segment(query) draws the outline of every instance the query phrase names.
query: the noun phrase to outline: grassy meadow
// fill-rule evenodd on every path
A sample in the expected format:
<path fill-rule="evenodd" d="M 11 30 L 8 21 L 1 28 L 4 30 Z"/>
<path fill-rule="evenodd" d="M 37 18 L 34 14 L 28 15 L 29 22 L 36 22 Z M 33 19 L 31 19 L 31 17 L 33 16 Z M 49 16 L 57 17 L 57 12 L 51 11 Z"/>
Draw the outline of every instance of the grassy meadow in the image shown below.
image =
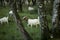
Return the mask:
<path fill-rule="evenodd" d="M 22 35 L 18 27 L 17 26 L 13 17 L 9 17 L 9 18 L 11 21 L 10 20 L 8 24 L 6 23 L 0 24 L 0 40 L 24 40 Z M 38 17 L 38 13 L 33 11 L 31 12 L 27 10 L 27 8 L 23 9 L 23 12 L 19 12 L 19 14 L 21 18 L 24 26 L 26 30 L 27 32 L 28 30 L 28 32 L 33 39 L 36 40 L 40 40 L 40 38 L 39 34 L 40 36 L 39 30 L 40 30 L 38 25 L 37 29 L 34 25 L 31 29 L 30 25 L 28 28 L 27 23 L 28 22 L 26 22 L 22 19 L 24 15 L 25 16 L 28 16 L 28 18 L 37 18 Z M 10 9 L 9 7 L 8 7 L 4 8 L 0 8 L 0 18 L 10 15 L 8 14 Z"/>
<path fill-rule="evenodd" d="M 8 24 L 6 23 L 0 24 L 0 40 L 24 40 L 22 35 L 18 27 L 17 28 L 17 23 L 16 25 L 15 21 L 13 17 L 9 17 L 9 21 L 10 19 L 11 21 L 10 20 Z M 18 14 L 20 15 L 21 19 L 26 30 L 30 35 L 33 39 L 34 40 L 40 40 L 40 29 L 39 25 L 36 29 L 36 26 L 33 26 L 31 29 L 30 25 L 28 28 L 27 23 L 27 22 L 22 19 L 24 17 L 22 16 L 27 16 L 29 18 L 37 18 L 38 17 L 38 13 L 37 10 L 32 11 L 28 11 L 26 6 L 25 8 L 24 6 L 23 11 L 24 12 L 19 12 Z M 9 16 L 9 12 L 10 8 L 8 7 L 4 8 L 0 8 L 0 18 L 7 16 Z M 48 13 L 47 18 L 49 23 L 48 24 L 49 28 L 51 28 L 51 17 Z M 53 40 L 60 40 L 58 39 L 50 39 Z M 36 8 L 35 7 L 35 9 L 36 9 Z"/>

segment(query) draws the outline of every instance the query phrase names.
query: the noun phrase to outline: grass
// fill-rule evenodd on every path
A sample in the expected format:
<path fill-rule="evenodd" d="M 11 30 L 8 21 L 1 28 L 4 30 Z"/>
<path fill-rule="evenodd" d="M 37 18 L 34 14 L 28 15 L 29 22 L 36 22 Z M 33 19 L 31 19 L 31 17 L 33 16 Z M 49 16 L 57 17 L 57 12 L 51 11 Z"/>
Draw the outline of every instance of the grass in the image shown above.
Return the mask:
<path fill-rule="evenodd" d="M 13 21 L 9 22 L 8 24 L 7 23 L 4 23 L 4 24 L 0 24 L 0 40 L 24 40 L 23 37 L 18 27 L 17 26 L 15 22 L 15 20 L 13 20 L 14 18 L 12 17 L 9 19 Z M 40 27 L 38 26 L 37 28 L 34 26 L 32 28 L 29 26 L 29 27 L 27 26 L 27 22 L 25 22 L 24 20 L 22 20 L 24 26 L 26 30 L 30 35 L 33 38 L 33 40 L 40 40 Z M 35 11 L 32 11 L 31 12 L 27 10 L 26 6 L 25 8 L 23 8 L 23 12 L 19 12 L 19 14 L 21 18 L 22 19 L 23 16 L 28 16 L 28 18 L 37 18 L 38 17 L 38 14 L 36 10 Z M 4 17 L 4 16 L 8 16 L 9 8 L 7 7 L 7 8 L 0 8 L 0 18 Z M 51 20 L 50 20 L 51 18 L 50 15 L 47 15 L 48 22 L 50 23 L 48 24 L 50 29 L 51 28 Z M 50 40 L 60 40 L 55 38 L 54 39 L 50 39 Z M 36 11 L 36 12 L 35 11 Z M 12 18 L 12 19 L 11 18 Z"/>
<path fill-rule="evenodd" d="M 0 24 L 0 40 L 24 40 L 22 35 L 14 20 L 13 19 L 14 18 L 10 19 L 11 20 L 13 20 L 12 21 L 7 24 L 8 23 Z M 40 40 L 40 38 L 39 27 L 36 28 L 34 25 L 32 28 L 30 26 L 28 27 L 26 22 L 23 20 L 22 21 L 24 26 L 26 30 L 27 32 L 28 30 L 28 32 L 33 39 L 36 40 Z M 27 9 L 23 10 L 24 12 L 20 12 L 22 13 L 19 12 L 20 18 L 21 16 L 21 20 L 23 16 L 28 16 L 30 18 L 37 18 L 38 14 L 29 14 L 31 13 L 27 10 L 26 12 L 25 10 Z M 8 7 L 6 8 L 1 8 L 0 11 L 0 18 L 5 17 L 3 16 L 8 16 L 9 8 Z"/>
<path fill-rule="evenodd" d="M 13 19 L 13 21 L 8 23 L 7 25 L 7 23 L 1 24 L 0 25 L 0 40 L 23 40 L 21 33 L 18 29 L 16 23 L 14 21 Z M 0 18 L 5 17 L 3 16 L 8 16 L 9 8 L 1 8 L 0 11 Z"/>

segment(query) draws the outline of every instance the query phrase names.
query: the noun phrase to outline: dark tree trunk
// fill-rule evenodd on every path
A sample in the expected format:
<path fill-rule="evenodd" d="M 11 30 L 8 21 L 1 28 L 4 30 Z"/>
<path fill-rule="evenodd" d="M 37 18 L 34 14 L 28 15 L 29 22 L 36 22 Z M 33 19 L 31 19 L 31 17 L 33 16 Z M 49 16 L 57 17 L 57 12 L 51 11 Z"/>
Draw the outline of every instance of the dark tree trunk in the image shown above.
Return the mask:
<path fill-rule="evenodd" d="M 24 40 L 33 40 L 31 37 L 25 29 L 22 23 L 22 19 L 21 21 L 20 17 L 17 12 L 16 2 L 13 2 L 12 7 L 12 8 L 14 15 L 15 19 L 19 29 L 20 29 L 21 32 L 24 38 Z"/>
<path fill-rule="evenodd" d="M 58 25 L 60 28 L 60 4 L 59 2 L 58 13 L 58 23 L 59 21 Z"/>
<path fill-rule="evenodd" d="M 13 5 L 14 0 L 9 0 L 9 5 L 11 9 L 12 7 L 12 3 Z"/>
<path fill-rule="evenodd" d="M 18 11 L 19 9 L 22 13 L 22 4 L 23 6 L 22 0 L 18 0 Z"/>
<path fill-rule="evenodd" d="M 28 6 L 30 6 L 30 0 L 28 0 Z"/>
<path fill-rule="evenodd" d="M 36 0 L 32 0 L 33 5 L 35 5 L 36 4 Z"/>
<path fill-rule="evenodd" d="M 0 0 L 0 6 L 4 7 L 2 6 L 4 6 L 3 3 L 4 0 Z"/>

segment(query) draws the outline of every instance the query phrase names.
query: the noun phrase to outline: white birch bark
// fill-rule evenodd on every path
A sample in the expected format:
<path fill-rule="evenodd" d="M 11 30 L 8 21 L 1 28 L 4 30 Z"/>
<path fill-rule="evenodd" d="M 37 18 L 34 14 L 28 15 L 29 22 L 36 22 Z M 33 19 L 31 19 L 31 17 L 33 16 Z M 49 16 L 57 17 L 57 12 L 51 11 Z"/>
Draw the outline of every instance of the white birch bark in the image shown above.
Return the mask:
<path fill-rule="evenodd" d="M 56 22 L 58 14 L 58 8 L 60 0 L 54 0 L 53 7 L 52 18 L 52 33 L 50 37 L 53 38 L 54 37 L 53 33 L 54 35 L 54 30 L 57 26 L 57 22 Z"/>

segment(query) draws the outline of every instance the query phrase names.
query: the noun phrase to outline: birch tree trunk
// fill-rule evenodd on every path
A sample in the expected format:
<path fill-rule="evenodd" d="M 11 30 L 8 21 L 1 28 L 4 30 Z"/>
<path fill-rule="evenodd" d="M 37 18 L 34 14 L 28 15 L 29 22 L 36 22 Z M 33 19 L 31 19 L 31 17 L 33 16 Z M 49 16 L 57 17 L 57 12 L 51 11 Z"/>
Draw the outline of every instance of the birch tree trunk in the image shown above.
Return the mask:
<path fill-rule="evenodd" d="M 44 0 L 38 0 L 38 4 L 39 8 L 38 9 L 38 13 L 40 20 L 40 31 L 41 35 L 40 36 L 41 40 L 48 40 L 49 38 L 49 32 L 48 23 L 46 18 L 46 14 L 43 12 L 45 11 L 44 8 Z"/>
<path fill-rule="evenodd" d="M 57 26 L 58 28 L 58 9 L 60 1 L 60 0 L 54 0 L 53 7 L 53 11 L 52 15 L 53 13 L 52 18 L 52 31 L 51 38 L 53 38 L 53 36 L 57 35 L 55 34 L 56 32 L 55 33 Z"/>
<path fill-rule="evenodd" d="M 24 38 L 24 40 L 33 40 L 31 37 L 25 29 L 22 23 L 22 19 L 21 21 L 20 17 L 17 12 L 16 1 L 14 0 L 13 5 L 12 3 L 12 8 L 14 15 L 15 20 L 18 28 L 19 28 Z"/>

